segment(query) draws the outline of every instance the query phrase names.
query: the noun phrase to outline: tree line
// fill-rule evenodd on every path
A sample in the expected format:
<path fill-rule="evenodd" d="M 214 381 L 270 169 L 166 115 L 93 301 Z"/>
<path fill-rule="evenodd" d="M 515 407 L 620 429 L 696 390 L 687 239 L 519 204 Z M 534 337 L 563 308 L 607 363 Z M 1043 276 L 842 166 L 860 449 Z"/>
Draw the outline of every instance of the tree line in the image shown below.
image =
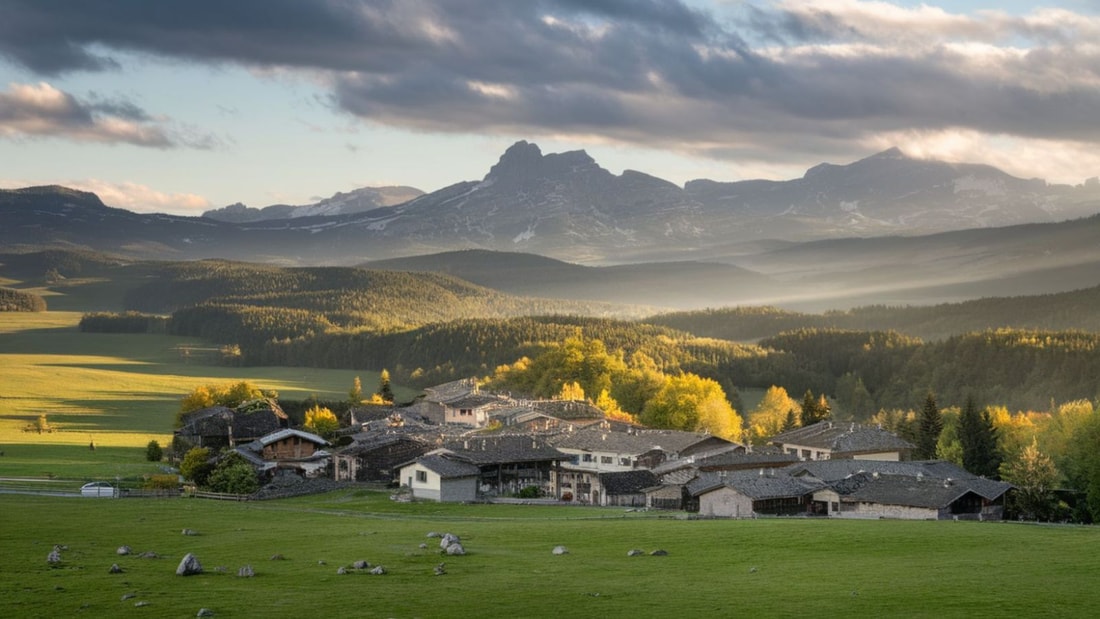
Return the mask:
<path fill-rule="evenodd" d="M 0 312 L 41 312 L 46 311 L 47 307 L 45 299 L 39 295 L 19 290 L 4 287 L 0 287 Z"/>
<path fill-rule="evenodd" d="M 899 306 L 873 305 L 816 314 L 796 312 L 772 307 L 740 307 L 666 313 L 644 318 L 646 322 L 663 325 L 704 336 L 741 341 L 751 341 L 776 335 L 782 332 L 804 329 L 835 329 L 869 331 L 894 331 L 928 340 L 937 340 L 964 333 L 1000 329 L 1064 331 L 1071 330 L 1100 331 L 1100 286 L 1068 292 L 1027 296 L 980 299 L 956 303 L 946 303 L 924 306 Z"/>

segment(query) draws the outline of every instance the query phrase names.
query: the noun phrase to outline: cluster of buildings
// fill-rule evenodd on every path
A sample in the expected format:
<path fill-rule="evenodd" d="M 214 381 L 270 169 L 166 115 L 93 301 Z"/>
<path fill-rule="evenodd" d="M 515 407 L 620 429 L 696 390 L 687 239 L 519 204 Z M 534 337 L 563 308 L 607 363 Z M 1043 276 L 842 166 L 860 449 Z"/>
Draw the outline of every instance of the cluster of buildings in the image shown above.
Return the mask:
<path fill-rule="evenodd" d="M 880 427 L 827 421 L 776 435 L 765 448 L 739 444 L 705 433 L 649 429 L 609 419 L 587 401 L 522 400 L 480 391 L 474 380 L 462 380 L 429 389 L 409 407 L 367 406 L 351 410 L 350 429 L 332 445 L 317 435 L 290 428 L 274 402 L 270 411 L 236 424 L 231 409 L 199 411 L 187 419 L 178 433 L 191 444 L 215 444 L 235 450 L 264 474 L 330 475 L 339 481 L 379 482 L 404 486 L 416 499 L 467 502 L 515 498 L 605 506 L 689 511 L 707 517 L 755 517 L 765 515 L 813 515 L 854 518 L 1003 519 L 1005 498 L 1012 485 L 977 477 L 946 461 L 910 461 L 913 445 Z"/>

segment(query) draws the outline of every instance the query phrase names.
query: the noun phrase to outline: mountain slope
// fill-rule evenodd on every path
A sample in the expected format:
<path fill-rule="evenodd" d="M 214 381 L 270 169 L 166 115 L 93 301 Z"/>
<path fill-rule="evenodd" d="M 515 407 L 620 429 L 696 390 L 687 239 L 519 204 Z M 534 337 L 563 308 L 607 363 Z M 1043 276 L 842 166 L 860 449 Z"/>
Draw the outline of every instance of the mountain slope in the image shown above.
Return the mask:
<path fill-rule="evenodd" d="M 727 264 L 694 262 L 644 263 L 604 267 L 587 267 L 530 254 L 478 250 L 466 250 L 365 263 L 366 268 L 421 272 L 426 271 L 446 273 L 477 284 L 513 294 L 579 300 L 588 300 L 685 308 L 754 303 L 778 294 L 775 282 L 757 273 Z"/>

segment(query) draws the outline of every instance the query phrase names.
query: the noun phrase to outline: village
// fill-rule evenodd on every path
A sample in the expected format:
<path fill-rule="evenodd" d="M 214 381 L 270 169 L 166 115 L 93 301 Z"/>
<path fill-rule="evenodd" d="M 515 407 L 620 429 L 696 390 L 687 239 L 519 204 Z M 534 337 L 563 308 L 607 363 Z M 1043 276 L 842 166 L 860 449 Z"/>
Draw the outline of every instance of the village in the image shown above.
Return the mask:
<path fill-rule="evenodd" d="M 501 394 L 482 392 L 473 378 L 432 387 L 408 406 L 367 405 L 351 409 L 348 426 L 333 444 L 315 433 L 289 427 L 289 420 L 274 401 L 242 410 L 214 406 L 187 414 L 175 437 L 186 444 L 236 453 L 252 465 L 262 480 L 327 478 L 335 482 L 372 482 L 400 488 L 394 498 L 426 501 L 556 503 L 683 512 L 697 517 L 734 518 L 789 516 L 861 518 L 1003 520 L 1006 497 L 1013 485 L 976 476 L 949 461 L 910 461 L 913 444 L 877 426 L 824 421 L 775 435 L 766 446 L 743 445 L 705 433 L 651 429 L 608 418 L 590 402 L 563 400 L 520 400 Z"/>

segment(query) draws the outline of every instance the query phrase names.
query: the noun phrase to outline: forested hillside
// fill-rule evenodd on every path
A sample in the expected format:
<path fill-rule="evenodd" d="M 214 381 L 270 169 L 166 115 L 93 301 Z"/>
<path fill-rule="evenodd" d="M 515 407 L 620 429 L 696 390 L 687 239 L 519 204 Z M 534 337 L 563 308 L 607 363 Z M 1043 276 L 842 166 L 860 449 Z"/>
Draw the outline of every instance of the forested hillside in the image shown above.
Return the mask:
<path fill-rule="evenodd" d="M 64 278 L 93 278 L 112 290 L 126 290 L 126 308 L 147 314 L 89 314 L 81 327 L 88 331 L 161 331 L 207 338 L 223 351 L 222 360 L 236 364 L 278 365 L 377 370 L 388 368 L 398 383 L 422 387 L 460 377 L 492 375 L 497 367 L 536 355 L 574 335 L 601 340 L 614 355 L 646 354 L 660 371 L 673 375 L 684 371 L 717 381 L 733 397 L 737 389 L 763 389 L 779 384 L 795 395 L 810 390 L 836 401 L 838 418 L 864 419 L 880 409 L 912 409 L 931 390 L 947 405 L 960 405 L 967 395 L 1015 410 L 1046 410 L 1051 400 L 1093 399 L 1100 395 L 1100 353 L 1098 347 L 1100 288 L 1044 296 L 995 299 L 926 307 L 869 306 L 848 311 L 805 314 L 764 307 L 720 309 L 629 320 L 638 307 L 551 300 L 507 295 L 447 275 L 344 268 L 286 268 L 213 260 L 185 263 L 130 263 L 90 252 L 51 251 L 3 257 L 2 275 L 40 278 L 51 268 Z M 172 314 L 166 325 L 152 314 Z"/>
<path fill-rule="evenodd" d="M 742 341 L 750 341 L 779 334 L 784 331 L 807 328 L 827 328 L 872 331 L 892 330 L 929 340 L 937 340 L 965 333 L 1003 328 L 1100 331 L 1100 286 L 1063 293 L 1017 297 L 987 298 L 964 302 L 923 306 L 892 307 L 881 305 L 865 306 L 843 311 L 831 311 L 819 314 L 801 313 L 770 307 L 739 307 L 668 313 L 646 318 L 647 322 L 664 325 L 703 336 Z"/>

